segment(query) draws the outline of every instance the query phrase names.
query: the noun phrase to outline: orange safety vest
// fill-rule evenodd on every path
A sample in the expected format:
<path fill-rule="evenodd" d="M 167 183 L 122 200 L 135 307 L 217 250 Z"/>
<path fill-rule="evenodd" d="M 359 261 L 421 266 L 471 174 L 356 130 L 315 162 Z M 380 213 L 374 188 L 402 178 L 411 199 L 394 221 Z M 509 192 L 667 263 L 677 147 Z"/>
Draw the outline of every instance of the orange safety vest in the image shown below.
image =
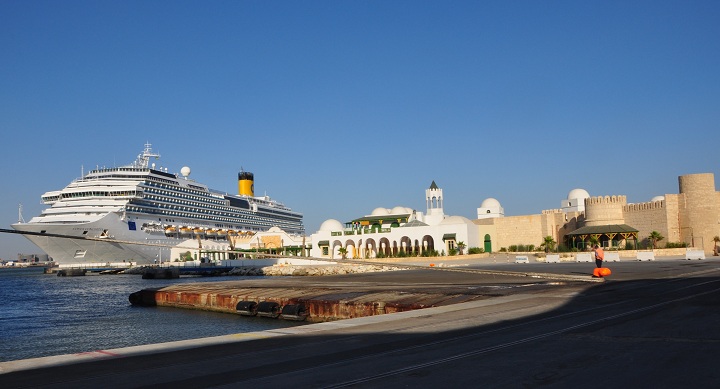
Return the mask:
<path fill-rule="evenodd" d="M 604 260 L 604 250 L 601 248 L 599 248 L 595 250 L 595 255 L 596 259 Z"/>

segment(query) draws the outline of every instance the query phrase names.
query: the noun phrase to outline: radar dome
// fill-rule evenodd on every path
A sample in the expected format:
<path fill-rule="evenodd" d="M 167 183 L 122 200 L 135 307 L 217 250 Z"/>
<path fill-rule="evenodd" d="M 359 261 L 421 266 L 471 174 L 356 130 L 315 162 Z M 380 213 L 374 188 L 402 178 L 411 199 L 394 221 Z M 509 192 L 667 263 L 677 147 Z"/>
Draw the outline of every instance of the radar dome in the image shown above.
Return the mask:
<path fill-rule="evenodd" d="M 581 199 L 585 199 L 590 197 L 589 193 L 586 190 L 577 188 L 570 191 L 567 197 L 567 200 Z"/>
<path fill-rule="evenodd" d="M 189 167 L 185 166 L 183 167 L 182 167 L 180 172 L 183 177 L 187 177 L 190 175 L 191 171 L 191 170 Z"/>
<path fill-rule="evenodd" d="M 338 220 L 334 219 L 329 219 L 327 220 L 321 224 L 319 231 L 339 231 L 343 230 L 343 226 Z"/>

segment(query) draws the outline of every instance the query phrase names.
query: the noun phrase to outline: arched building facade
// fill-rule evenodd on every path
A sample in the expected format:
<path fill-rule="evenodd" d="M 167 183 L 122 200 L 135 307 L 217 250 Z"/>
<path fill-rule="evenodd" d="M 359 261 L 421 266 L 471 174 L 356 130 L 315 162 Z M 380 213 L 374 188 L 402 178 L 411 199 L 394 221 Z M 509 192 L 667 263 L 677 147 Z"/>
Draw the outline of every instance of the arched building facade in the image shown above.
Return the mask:
<path fill-rule="evenodd" d="M 423 213 L 407 207 L 398 206 L 390 209 L 381 207 L 375 209 L 369 214 L 344 223 L 331 219 L 325 221 L 317 232 L 311 235 L 312 247 L 310 255 L 314 257 L 333 259 L 350 258 L 366 259 L 406 255 L 411 256 L 420 256 L 432 250 L 444 255 L 459 248 L 459 244 L 469 247 L 479 246 L 479 237 L 476 225 L 468 219 L 460 216 L 449 216 L 444 214 L 444 201 L 442 189 L 433 181 L 425 193 L 427 212 Z"/>

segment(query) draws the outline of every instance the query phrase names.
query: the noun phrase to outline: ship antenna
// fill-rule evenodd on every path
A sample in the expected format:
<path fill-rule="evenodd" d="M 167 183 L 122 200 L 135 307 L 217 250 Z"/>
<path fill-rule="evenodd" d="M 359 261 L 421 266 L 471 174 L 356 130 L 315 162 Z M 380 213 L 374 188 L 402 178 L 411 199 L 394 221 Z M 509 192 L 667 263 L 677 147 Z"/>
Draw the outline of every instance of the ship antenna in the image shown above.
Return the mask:
<path fill-rule="evenodd" d="M 24 219 L 22 215 L 22 204 L 19 204 L 18 215 L 18 223 L 25 223 Z"/>
<path fill-rule="evenodd" d="M 151 144 L 149 142 L 145 142 L 143 153 L 139 155 L 133 165 L 135 167 L 146 169 L 149 167 L 149 161 L 151 157 L 155 157 L 156 159 L 160 159 L 160 155 L 152 152 Z"/>

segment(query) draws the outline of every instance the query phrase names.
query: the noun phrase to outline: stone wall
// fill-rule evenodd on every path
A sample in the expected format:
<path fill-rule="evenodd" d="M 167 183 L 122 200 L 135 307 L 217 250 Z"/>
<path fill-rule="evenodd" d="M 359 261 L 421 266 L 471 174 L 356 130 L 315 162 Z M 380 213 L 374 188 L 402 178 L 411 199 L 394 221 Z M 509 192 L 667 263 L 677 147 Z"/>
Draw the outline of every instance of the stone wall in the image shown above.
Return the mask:
<path fill-rule="evenodd" d="M 720 205 L 718 194 L 715 190 L 714 175 L 710 173 L 704 173 L 679 176 L 679 182 L 680 199 L 679 206 L 680 236 L 682 240 L 702 249 L 706 252 L 712 252 L 714 246 L 713 237 L 719 235 L 720 225 Z"/>
<path fill-rule="evenodd" d="M 585 226 L 594 226 L 618 224 L 624 224 L 623 206 L 627 204 L 626 196 L 622 195 L 618 196 L 604 196 L 592 197 L 585 199 Z"/>
<path fill-rule="evenodd" d="M 666 207 L 666 200 L 660 201 L 630 204 L 623 207 L 625 224 L 629 225 L 639 230 L 638 235 L 638 241 L 641 242 L 647 238 L 654 231 L 659 232 L 665 239 L 657 245 L 663 248 L 666 242 L 678 242 L 679 238 L 678 229 L 676 228 L 677 222 L 677 217 L 673 217 L 674 221 L 670 221 L 671 218 Z M 668 201 L 676 202 L 676 197 Z"/>

